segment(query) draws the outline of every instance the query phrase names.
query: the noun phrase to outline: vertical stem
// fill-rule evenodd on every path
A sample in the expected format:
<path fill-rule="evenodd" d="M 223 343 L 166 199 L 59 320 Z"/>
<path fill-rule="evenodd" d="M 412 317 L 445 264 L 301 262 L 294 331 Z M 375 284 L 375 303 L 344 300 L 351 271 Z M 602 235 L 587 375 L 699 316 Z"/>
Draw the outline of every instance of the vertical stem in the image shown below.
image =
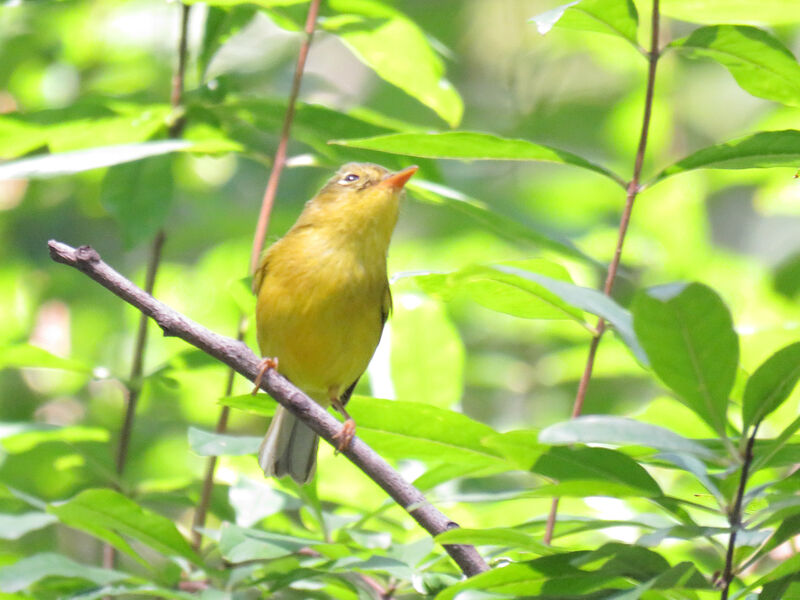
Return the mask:
<path fill-rule="evenodd" d="M 287 107 L 282 127 L 280 140 L 274 157 L 273 164 L 262 201 L 253 241 L 249 269 L 251 275 L 257 269 L 282 171 L 285 166 L 288 142 L 295 113 L 295 108 L 301 85 L 308 53 L 313 36 L 319 11 L 320 0 L 311 0 L 304 29 L 305 38 L 300 48 Z M 193 545 L 196 550 L 200 548 L 202 536 L 197 530 L 204 526 L 213 487 L 214 474 L 217 462 L 216 457 L 209 457 L 203 482 L 201 497 L 193 521 Z M 216 427 L 216 432 L 221 434 L 225 431 L 229 414 L 229 407 L 222 408 Z M 245 316 L 240 316 L 238 339 L 243 339 L 245 331 Z M 231 395 L 234 372 L 230 370 L 225 396 Z"/>
<path fill-rule="evenodd" d="M 139 321 L 127 391 L 127 404 L 117 447 L 115 465 L 117 475 L 122 476 L 126 466 L 137 405 L 141 390 L 144 359 L 147 342 L 148 317 L 142 313 Z M 177 108 L 182 100 L 184 86 L 187 46 L 187 34 L 190 5 L 181 5 L 182 10 L 178 49 L 178 61 L 172 82 L 171 101 L 173 108 Z M 160 228 L 151 242 L 150 253 L 146 272 L 145 291 L 152 295 L 166 237 L 164 230 Z M 113 568 L 115 560 L 115 552 L 113 547 L 107 544 L 103 548 L 103 567 Z M 169 137 L 178 137 L 183 127 L 183 119 L 179 118 L 169 127 Z"/>
<path fill-rule="evenodd" d="M 739 484 L 733 508 L 729 515 L 729 523 L 731 528 L 731 532 L 727 549 L 725 564 L 721 578 L 723 588 L 721 594 L 721 600 L 727 600 L 729 593 L 730 585 L 733 579 L 733 560 L 737 534 L 742 524 L 742 509 L 743 499 L 749 474 L 749 470 L 753 460 L 753 449 L 759 425 L 757 424 L 748 440 L 742 465 Z"/>
<path fill-rule="evenodd" d="M 621 217 L 614 254 L 609 266 L 603 288 L 605 295 L 611 295 L 621 259 L 623 247 L 635 200 L 640 190 L 640 178 L 648 139 L 654 94 L 657 63 L 660 56 L 659 43 L 659 0 L 653 0 L 651 24 L 651 41 L 650 50 L 647 54 L 648 62 L 648 73 L 643 117 L 641 131 L 635 159 L 632 178 L 627 186 L 625 205 Z M 596 328 L 596 332 L 592 339 L 584 370 L 580 380 L 573 407 L 572 418 L 581 414 L 592 373 L 599 343 L 606 329 L 606 321 L 599 317 Z M 543 540 L 547 544 L 551 544 L 557 513 L 558 499 L 554 497 L 548 517 Z"/>

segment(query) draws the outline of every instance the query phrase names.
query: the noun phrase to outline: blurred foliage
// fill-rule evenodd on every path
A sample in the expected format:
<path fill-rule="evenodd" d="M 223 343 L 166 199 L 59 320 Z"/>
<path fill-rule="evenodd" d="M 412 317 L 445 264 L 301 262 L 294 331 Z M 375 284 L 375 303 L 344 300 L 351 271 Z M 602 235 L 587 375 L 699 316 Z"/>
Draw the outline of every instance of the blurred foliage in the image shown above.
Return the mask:
<path fill-rule="evenodd" d="M 389 255 L 396 312 L 351 405 L 359 435 L 464 528 L 431 539 L 364 474 L 324 444 L 312 487 L 264 479 L 252 455 L 275 405 L 266 397 L 251 398 L 248 382 L 236 378 L 232 397 L 223 398 L 227 369 L 176 339 L 149 336 L 142 381 L 127 381 L 139 314 L 83 276 L 48 260 L 46 240 L 92 245 L 119 271 L 141 283 L 152 237 L 163 228 L 166 239 L 155 296 L 218 332 L 234 336 L 240 316 L 253 313 L 246 277 L 254 225 L 284 113 L 308 3 L 304 0 L 219 0 L 191 5 L 186 93 L 182 107 L 169 104 L 181 6 L 161 0 L 20 2 L 0 6 L 0 447 L 0 598 L 423 598 L 717 598 L 731 531 L 736 531 L 731 598 L 800 598 L 800 494 L 796 466 L 800 461 L 798 291 L 800 287 L 800 110 L 800 23 L 795 0 L 662 0 L 661 46 L 643 176 L 612 300 L 597 292 L 611 258 L 641 129 L 652 4 L 645 0 L 586 0 L 561 7 L 545 0 L 332 0 L 322 3 L 269 235 L 279 238 L 332 170 L 347 160 L 368 160 L 394 168 L 419 164 Z M 582 417 L 568 421 L 597 315 L 607 318 L 614 332 L 601 341 Z M 201 551 L 188 543 L 207 456 L 220 456 Z M 465 581 L 437 542 L 476 544 L 494 569 Z M 142 386 L 125 474 L 117 476 L 113 458 L 129 388 Z M 552 496 L 562 498 L 552 547 L 541 542 Z M 222 403 L 234 407 L 226 436 L 212 434 Z M 104 542 L 118 550 L 115 569 L 100 568 Z M 168 141 L 169 129 L 184 119 L 183 141 Z M 733 509 L 742 488 L 741 524 Z"/>

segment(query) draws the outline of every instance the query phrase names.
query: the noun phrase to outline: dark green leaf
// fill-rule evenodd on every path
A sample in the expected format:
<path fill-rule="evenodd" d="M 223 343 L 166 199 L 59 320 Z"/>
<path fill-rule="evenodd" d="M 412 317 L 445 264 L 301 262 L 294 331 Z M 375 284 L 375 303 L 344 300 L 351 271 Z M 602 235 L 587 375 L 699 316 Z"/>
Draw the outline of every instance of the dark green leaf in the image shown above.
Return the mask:
<path fill-rule="evenodd" d="M 0 567 L 0 591 L 7 593 L 12 593 L 24 590 L 33 584 L 45 578 L 54 576 L 80 579 L 92 582 L 99 585 L 103 585 L 130 578 L 127 574 L 112 570 L 80 564 L 60 554 L 47 553 L 33 555 L 22 559 L 11 565 Z"/>
<path fill-rule="evenodd" d="M 546 444 L 595 443 L 624 445 L 635 445 L 648 447 L 663 451 L 685 452 L 706 458 L 713 458 L 715 454 L 701 444 L 681 436 L 665 428 L 623 417 L 600 415 L 586 415 L 547 427 L 539 434 L 539 441 Z"/>
<path fill-rule="evenodd" d="M 261 441 L 261 437 L 249 436 L 240 436 L 214 433 L 201 430 L 190 426 L 188 432 L 188 439 L 190 447 L 195 453 L 201 456 L 233 456 L 255 454 L 258 450 Z"/>
<path fill-rule="evenodd" d="M 181 151 L 189 150 L 194 146 L 191 142 L 180 140 L 166 140 L 134 144 L 100 147 L 84 150 L 38 156 L 0 164 L 0 180 L 11 179 L 37 179 L 71 174 L 140 160 L 146 158 Z"/>
<path fill-rule="evenodd" d="M 555 26 L 572 29 L 603 33 L 619 36 L 638 47 L 637 37 L 638 19 L 638 13 L 634 4 L 631 0 L 578 0 L 547 11 L 530 19 L 536 26 L 539 33 L 543 35 L 549 32 Z"/>
<path fill-rule="evenodd" d="M 122 232 L 126 248 L 130 248 L 145 240 L 150 239 L 163 225 L 172 203 L 173 189 L 172 163 L 169 157 L 159 156 L 115 166 L 108 170 L 103 180 L 101 195 L 101 203 L 116 220 Z"/>
<path fill-rule="evenodd" d="M 19 514 L 0 514 L 0 539 L 18 539 L 29 532 L 43 528 L 57 521 L 53 515 L 41 512 L 30 512 Z"/>
<path fill-rule="evenodd" d="M 64 524 L 87 532 L 111 543 L 132 556 L 136 556 L 127 544 L 119 544 L 120 539 L 119 534 L 133 538 L 168 556 L 180 556 L 196 564 L 200 562 L 199 558 L 176 528 L 172 521 L 142 507 L 132 500 L 115 491 L 107 489 L 89 489 L 62 503 L 53 503 L 48 506 L 48 511 L 56 516 Z"/>
<path fill-rule="evenodd" d="M 785 259 L 775 268 L 773 282 L 773 287 L 778 293 L 791 300 L 795 300 L 800 292 L 800 253 L 793 253 Z"/>
<path fill-rule="evenodd" d="M 445 72 L 444 64 L 430 45 L 423 31 L 411 20 L 398 11 L 384 4 L 367 0 L 329 0 L 328 5 L 335 11 L 346 14 L 327 18 L 320 24 L 324 29 L 337 35 L 353 52 L 357 57 L 383 79 L 401 89 L 433 110 L 453 128 L 462 120 L 463 104 L 457 91 L 444 76 Z M 387 49 L 402 49 L 402 51 L 387 51 Z"/>
<path fill-rule="evenodd" d="M 790 345 L 775 353 L 760 366 L 749 378 L 745 390 L 742 409 L 743 428 L 746 432 L 750 427 L 759 423 L 769 414 L 778 408 L 789 396 L 800 378 L 800 342 Z"/>
<path fill-rule="evenodd" d="M 791 130 L 761 132 L 702 149 L 694 153 L 661 171 L 655 180 L 658 181 L 672 175 L 695 169 L 707 168 L 714 169 L 738 169 L 767 168 L 785 166 L 791 167 L 800 164 L 800 131 Z"/>
<path fill-rule="evenodd" d="M 738 363 L 739 344 L 728 309 L 713 290 L 698 283 L 657 286 L 637 294 L 632 305 L 634 329 L 649 358 L 653 369 L 663 382 L 679 395 L 682 401 L 708 423 L 720 434 L 724 436 L 729 394 L 733 386 Z"/>
<path fill-rule="evenodd" d="M 608 170 L 592 163 L 572 153 L 520 139 L 508 139 L 486 133 L 470 132 L 446 132 L 444 133 L 399 133 L 360 139 L 350 139 L 336 140 L 331 143 L 352 147 L 408 156 L 443 159 L 476 160 L 545 161 L 571 165 L 587 169 L 606 176 L 620 183 L 622 179 Z"/>
<path fill-rule="evenodd" d="M 575 480 L 590 480 L 594 479 L 623 485 L 640 490 L 645 495 L 658 497 L 662 494 L 659 486 L 646 470 L 634 460 L 621 452 L 609 449 L 596 447 L 553 447 L 536 461 L 532 469 L 535 473 L 563 482 Z"/>

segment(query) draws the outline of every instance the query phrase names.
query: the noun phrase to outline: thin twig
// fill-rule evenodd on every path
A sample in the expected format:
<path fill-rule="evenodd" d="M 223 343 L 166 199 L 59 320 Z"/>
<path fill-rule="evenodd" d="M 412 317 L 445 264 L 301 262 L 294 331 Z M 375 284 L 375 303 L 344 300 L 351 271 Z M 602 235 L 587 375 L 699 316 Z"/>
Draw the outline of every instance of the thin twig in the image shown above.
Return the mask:
<path fill-rule="evenodd" d="M 76 268 L 125 301 L 155 320 L 166 336 L 178 337 L 224 363 L 251 381 L 256 379 L 262 363 L 243 342 L 214 333 L 152 297 L 102 261 L 98 253 L 89 246 L 74 248 L 52 239 L 48 244 L 52 260 Z M 402 507 L 431 535 L 435 536 L 458 526 L 427 501 L 420 491 L 410 484 L 380 456 L 356 436 L 342 453 L 394 499 Z M 274 370 L 270 368 L 262 379 L 261 388 L 332 446 L 338 445 L 336 438 L 342 425 L 326 410 Z M 457 544 L 443 546 L 466 576 L 471 576 L 488 570 L 488 566 L 473 546 Z"/>
<path fill-rule="evenodd" d="M 623 246 L 630 220 L 635 200 L 640 190 L 641 173 L 645 155 L 649 132 L 657 64 L 660 56 L 659 43 L 659 0 L 653 0 L 651 27 L 651 43 L 650 50 L 647 54 L 648 62 L 648 73 L 642 125 L 635 160 L 632 178 L 627 187 L 626 200 L 620 222 L 614 255 L 609 265 L 603 290 L 606 295 L 611 295 L 621 259 Z M 601 317 L 597 321 L 596 332 L 592 339 L 584 370 L 581 377 L 573 406 L 572 417 L 580 416 L 591 377 L 599 343 L 606 329 L 606 321 Z M 547 544 L 551 544 L 558 507 L 558 498 L 553 498 L 543 540 Z"/>
<path fill-rule="evenodd" d="M 141 315 L 138 325 L 137 335 L 133 355 L 133 359 L 127 389 L 127 403 L 117 448 L 115 465 L 117 475 L 121 477 L 125 469 L 138 399 L 141 391 L 141 382 L 146 345 L 148 320 L 145 315 Z M 182 5 L 181 21 L 178 46 L 178 59 L 172 82 L 171 103 L 174 109 L 179 108 L 183 95 L 187 48 L 187 34 L 190 5 Z M 159 229 L 152 240 L 146 274 L 145 290 L 148 294 L 152 294 L 166 236 L 163 229 Z M 109 543 L 103 546 L 103 567 L 113 568 L 115 560 L 115 550 Z M 173 138 L 180 136 L 184 123 L 183 117 L 178 117 L 169 127 L 168 135 Z"/>
<path fill-rule="evenodd" d="M 280 176 L 285 165 L 288 142 L 306 61 L 313 36 L 320 4 L 320 0 L 312 0 L 309 9 L 305 25 L 305 39 L 300 47 L 291 89 L 289 100 L 282 127 L 281 135 L 264 195 L 254 236 L 250 262 L 250 272 L 254 273 L 257 268 L 266 233 L 271 212 L 278 187 Z"/>
<path fill-rule="evenodd" d="M 282 128 L 281 135 L 260 209 L 252 246 L 249 270 L 250 274 L 255 273 L 262 250 L 281 174 L 286 162 L 286 151 L 306 61 L 316 24 L 320 0 L 311 0 L 305 26 L 305 38 L 300 47 L 291 90 Z M 208 457 L 201 496 L 193 521 L 193 544 L 195 549 L 199 549 L 202 537 L 196 530 L 204 526 L 211 495 L 216 464 L 216 457 Z M 226 429 L 229 411 L 228 407 L 222 407 L 215 431 L 222 433 Z M 243 339 L 246 316 L 242 315 L 239 320 L 238 339 Z M 233 390 L 227 386 L 225 396 L 229 396 Z M 231 370 L 228 381 L 232 381 L 233 373 Z"/>
<path fill-rule="evenodd" d="M 722 585 L 721 600 L 727 600 L 729 592 L 730 585 L 734 577 L 733 568 L 733 561 L 737 534 L 742 525 L 742 509 L 743 499 L 749 474 L 749 470 L 753 460 L 753 449 L 759 425 L 756 424 L 751 435 L 748 439 L 743 462 L 741 468 L 741 474 L 733 508 L 728 517 L 731 530 L 726 555 L 725 565 L 720 580 Z"/>

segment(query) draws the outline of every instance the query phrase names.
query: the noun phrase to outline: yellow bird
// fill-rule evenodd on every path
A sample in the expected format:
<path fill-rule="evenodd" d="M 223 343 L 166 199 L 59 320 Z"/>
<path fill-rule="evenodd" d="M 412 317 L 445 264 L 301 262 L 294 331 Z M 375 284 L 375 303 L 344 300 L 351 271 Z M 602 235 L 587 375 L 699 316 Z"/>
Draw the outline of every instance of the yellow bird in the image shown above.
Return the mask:
<path fill-rule="evenodd" d="M 264 360 L 262 372 L 268 368 L 275 368 L 322 406 L 333 406 L 347 419 L 338 437 L 339 450 L 346 448 L 354 434 L 355 424 L 344 408 L 358 380 L 366 368 L 376 348 L 391 307 L 386 260 L 390 239 L 396 223 L 404 185 L 417 170 L 416 165 L 394 173 L 376 164 L 351 163 L 343 166 L 306 205 L 294 226 L 266 251 L 254 276 L 254 291 L 257 296 L 256 319 L 258 343 Z M 300 484 L 308 482 L 314 473 L 318 443 L 318 435 L 279 405 L 259 451 L 259 464 L 267 476 L 290 476 Z"/>

